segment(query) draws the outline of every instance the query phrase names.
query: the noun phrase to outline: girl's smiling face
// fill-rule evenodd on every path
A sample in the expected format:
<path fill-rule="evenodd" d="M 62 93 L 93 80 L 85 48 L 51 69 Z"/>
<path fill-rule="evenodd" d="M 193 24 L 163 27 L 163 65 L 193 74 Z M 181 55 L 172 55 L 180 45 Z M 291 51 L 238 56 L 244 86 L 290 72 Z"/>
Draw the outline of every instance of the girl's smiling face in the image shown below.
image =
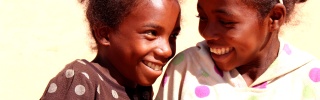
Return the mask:
<path fill-rule="evenodd" d="M 241 66 L 253 64 L 258 61 L 260 57 L 265 55 L 265 53 L 261 53 L 261 51 L 266 49 L 266 45 L 270 38 L 269 26 L 267 18 L 262 19 L 261 17 L 259 20 L 259 16 L 256 10 L 246 5 L 240 0 L 198 0 L 198 4 L 197 8 L 199 15 L 200 20 L 199 23 L 199 31 L 202 36 L 206 41 L 210 49 L 211 55 L 216 64 L 221 70 L 225 71 L 229 71 L 238 67 Z"/>
<path fill-rule="evenodd" d="M 162 69 L 167 62 L 175 55 L 176 45 L 176 37 L 180 30 L 180 7 L 177 1 L 173 0 L 143 0 L 139 2 L 137 7 L 133 7 L 133 10 L 127 15 L 119 26 L 118 30 L 112 33 L 108 34 L 108 38 L 110 45 L 106 47 L 107 49 L 107 58 L 110 62 L 117 70 L 121 74 L 127 79 L 123 80 L 129 80 L 137 83 L 141 85 L 152 85 L 157 78 L 161 75 Z"/>

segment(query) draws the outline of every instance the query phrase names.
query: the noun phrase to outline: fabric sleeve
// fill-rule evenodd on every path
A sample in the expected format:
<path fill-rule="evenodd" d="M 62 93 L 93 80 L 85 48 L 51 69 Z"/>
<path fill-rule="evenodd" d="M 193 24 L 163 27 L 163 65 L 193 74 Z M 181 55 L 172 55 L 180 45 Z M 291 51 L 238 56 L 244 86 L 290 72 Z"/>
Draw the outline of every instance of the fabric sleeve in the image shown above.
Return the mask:
<path fill-rule="evenodd" d="M 96 85 L 95 87 L 89 79 L 88 74 L 79 70 L 79 68 L 84 67 L 85 67 L 75 61 L 69 64 L 57 75 L 52 79 L 51 79 L 46 88 L 40 100 L 80 100 L 78 99 L 85 100 L 93 100 L 95 99 Z"/>
<path fill-rule="evenodd" d="M 187 63 L 184 58 L 185 58 L 185 54 L 182 52 L 178 54 L 178 55 L 174 57 L 167 67 L 163 77 L 162 82 L 159 88 L 158 93 L 155 100 L 180 100 L 181 92 L 183 86 L 184 76 L 186 72 Z"/>

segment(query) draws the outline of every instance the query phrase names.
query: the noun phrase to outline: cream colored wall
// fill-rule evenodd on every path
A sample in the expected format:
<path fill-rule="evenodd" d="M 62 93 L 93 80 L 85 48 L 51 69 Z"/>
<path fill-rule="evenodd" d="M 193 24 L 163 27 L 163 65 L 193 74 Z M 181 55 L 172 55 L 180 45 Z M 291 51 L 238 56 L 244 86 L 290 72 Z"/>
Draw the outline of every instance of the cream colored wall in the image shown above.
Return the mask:
<path fill-rule="evenodd" d="M 39 99 L 43 92 L 49 80 L 57 74 L 64 66 L 66 64 L 75 59 L 81 58 L 91 60 L 92 60 L 95 54 L 89 50 L 89 39 L 87 35 L 87 28 L 82 9 L 76 0 L 0 0 L 0 68 L 0 100 L 32 100 Z M 319 58 L 320 56 L 320 48 L 317 44 L 320 40 L 318 39 L 320 30 L 319 28 L 320 19 L 320 14 L 315 10 L 319 8 L 320 1 L 316 0 L 310 0 L 300 8 L 302 13 L 297 13 L 297 18 L 300 24 L 294 26 L 290 25 L 285 30 L 287 33 L 283 33 L 283 37 L 294 45 L 304 50 L 309 52 Z M 202 39 L 198 33 L 197 28 L 198 21 L 196 17 L 196 0 L 184 0 L 182 7 L 183 22 L 181 34 L 178 38 L 177 43 L 177 52 L 194 45 Z M 156 91 L 160 83 L 159 79 L 154 85 Z"/>

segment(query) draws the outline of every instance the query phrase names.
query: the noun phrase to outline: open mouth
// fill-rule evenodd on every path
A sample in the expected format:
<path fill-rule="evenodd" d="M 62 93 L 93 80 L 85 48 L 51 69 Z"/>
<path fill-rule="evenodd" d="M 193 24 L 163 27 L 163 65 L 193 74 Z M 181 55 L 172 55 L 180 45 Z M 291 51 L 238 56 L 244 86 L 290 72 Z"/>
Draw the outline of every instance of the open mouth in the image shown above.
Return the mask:
<path fill-rule="evenodd" d="M 219 55 L 223 55 L 228 53 L 234 49 L 232 47 L 228 47 L 226 48 L 210 48 L 210 52 L 212 52 L 214 54 Z"/>
<path fill-rule="evenodd" d="M 162 70 L 162 66 L 160 65 L 158 65 L 154 63 L 147 61 L 142 62 L 148 67 L 156 71 L 161 71 Z"/>

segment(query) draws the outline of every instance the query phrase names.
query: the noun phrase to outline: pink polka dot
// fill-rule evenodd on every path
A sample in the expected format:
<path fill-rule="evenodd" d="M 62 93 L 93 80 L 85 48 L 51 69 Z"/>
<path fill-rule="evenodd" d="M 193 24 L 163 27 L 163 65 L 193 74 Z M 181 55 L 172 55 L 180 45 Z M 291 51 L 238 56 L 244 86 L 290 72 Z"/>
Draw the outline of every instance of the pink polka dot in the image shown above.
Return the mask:
<path fill-rule="evenodd" d="M 292 52 L 291 49 L 290 49 L 288 44 L 285 44 L 283 50 L 289 55 L 291 55 Z"/>
<path fill-rule="evenodd" d="M 222 77 L 223 77 L 223 74 L 221 70 L 216 67 L 214 67 L 215 72 Z"/>
<path fill-rule="evenodd" d="M 263 82 L 263 83 L 258 84 L 252 87 L 254 88 L 265 89 L 267 86 L 267 82 Z"/>
<path fill-rule="evenodd" d="M 312 68 L 309 73 L 309 75 L 310 79 L 314 82 L 320 82 L 320 68 Z"/>
<path fill-rule="evenodd" d="M 164 87 L 166 84 L 169 78 L 166 73 L 165 73 L 162 80 L 161 86 Z"/>
<path fill-rule="evenodd" d="M 197 97 L 202 98 L 207 97 L 210 93 L 210 89 L 206 86 L 197 86 L 195 89 L 195 93 Z"/>

